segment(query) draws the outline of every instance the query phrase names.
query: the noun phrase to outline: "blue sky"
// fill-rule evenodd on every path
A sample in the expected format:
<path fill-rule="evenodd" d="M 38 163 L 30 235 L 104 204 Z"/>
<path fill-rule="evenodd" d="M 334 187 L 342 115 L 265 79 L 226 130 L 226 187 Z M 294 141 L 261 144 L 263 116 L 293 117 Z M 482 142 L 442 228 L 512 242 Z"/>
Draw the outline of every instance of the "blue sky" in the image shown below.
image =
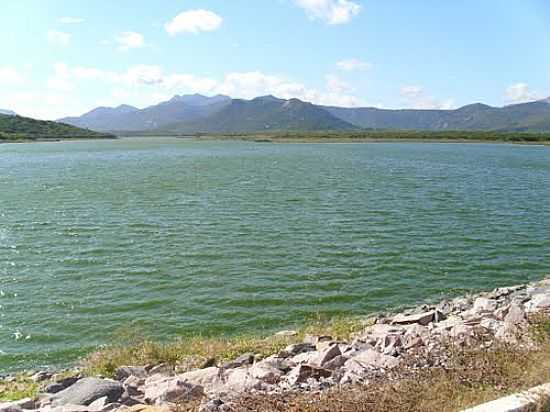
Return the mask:
<path fill-rule="evenodd" d="M 220 93 L 246 98 L 269 94 L 285 98 L 296 97 L 317 103 L 347 106 L 375 106 L 387 108 L 452 108 L 479 101 L 494 105 L 503 105 L 550 96 L 550 2 L 542 0 L 158 0 L 154 2 L 141 0 L 18 0 L 3 2 L 0 17 L 2 58 L 0 62 L 0 108 L 14 110 L 23 115 L 51 119 L 80 114 L 100 105 L 115 106 L 124 103 L 142 107 L 165 100 L 176 94 L 197 92 L 209 95 Z"/>

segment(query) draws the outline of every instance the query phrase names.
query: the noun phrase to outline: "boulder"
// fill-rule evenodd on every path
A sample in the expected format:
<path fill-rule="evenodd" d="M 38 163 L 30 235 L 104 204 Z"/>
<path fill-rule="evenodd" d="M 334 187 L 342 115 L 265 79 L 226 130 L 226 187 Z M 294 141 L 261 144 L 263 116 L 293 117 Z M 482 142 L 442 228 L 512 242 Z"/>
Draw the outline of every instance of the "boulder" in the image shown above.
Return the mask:
<path fill-rule="evenodd" d="M 299 365 L 292 369 L 291 371 L 286 377 L 287 382 L 291 385 L 294 385 L 305 382 L 309 379 L 319 380 L 321 378 L 327 378 L 332 375 L 332 371 L 322 368 L 317 367 L 310 365 Z"/>
<path fill-rule="evenodd" d="M 60 378 L 53 377 L 54 379 L 54 383 L 47 385 L 45 389 L 46 393 L 54 394 L 59 392 L 71 386 L 77 382 L 81 377 L 79 374 L 71 376 Z"/>
<path fill-rule="evenodd" d="M 177 377 L 182 380 L 189 383 L 203 387 L 206 392 L 210 392 L 219 390 L 225 383 L 226 379 L 223 369 L 215 367 L 208 367 L 210 368 L 200 369 L 182 374 Z"/>
<path fill-rule="evenodd" d="M 301 353 L 315 351 L 316 349 L 315 345 L 308 343 L 296 343 L 298 344 L 293 344 L 288 346 L 282 351 L 279 353 L 279 357 L 285 358 L 288 357 L 294 356 Z"/>
<path fill-rule="evenodd" d="M 150 383 L 144 387 L 145 399 L 147 403 L 158 405 L 162 405 L 166 403 L 175 403 L 199 399 L 204 396 L 204 391 L 202 386 L 185 381 L 178 377 L 168 377 L 162 380 L 158 380 Z"/>
<path fill-rule="evenodd" d="M 261 389 L 263 386 L 262 381 L 252 376 L 249 372 L 247 368 L 238 368 L 236 369 L 232 369 L 228 371 L 224 388 L 225 393 L 232 394 L 237 394 L 249 391 L 255 389 Z"/>
<path fill-rule="evenodd" d="M 122 382 L 131 376 L 134 376 L 138 378 L 146 378 L 148 375 L 148 373 L 144 367 L 127 366 L 123 366 L 116 369 L 115 374 L 115 379 Z"/>
<path fill-rule="evenodd" d="M 408 315 L 399 314 L 394 317 L 392 321 L 392 325 L 400 325 L 419 324 L 425 326 L 432 322 L 437 322 L 444 319 L 444 314 L 436 310 L 432 310 L 430 311 L 416 314 Z"/>
<path fill-rule="evenodd" d="M 527 302 L 525 306 L 528 313 L 539 312 L 550 312 L 550 292 L 545 294 L 537 294 L 533 296 L 531 300 Z"/>
<path fill-rule="evenodd" d="M 21 408 L 19 406 L 15 405 L 12 403 L 0 403 L 0 412 L 23 412 Z"/>
<path fill-rule="evenodd" d="M 53 374 L 51 372 L 45 371 L 41 371 L 37 372 L 31 376 L 31 380 L 38 383 L 49 379 L 52 378 Z"/>
<path fill-rule="evenodd" d="M 329 361 L 323 364 L 323 368 L 329 370 L 335 370 L 342 367 L 349 358 L 349 357 L 342 355 L 340 355 L 335 357 Z"/>
<path fill-rule="evenodd" d="M 224 363 L 222 367 L 222 368 L 226 369 L 230 369 L 253 364 L 254 362 L 255 354 L 253 353 L 245 353 L 232 361 Z"/>
<path fill-rule="evenodd" d="M 368 350 L 361 352 L 352 358 L 352 359 L 361 364 L 375 368 L 390 369 L 396 367 L 399 363 L 398 359 L 392 356 L 385 355 L 376 351 L 377 350 L 368 349 Z"/>
<path fill-rule="evenodd" d="M 310 364 L 316 366 L 324 367 L 325 364 L 334 358 L 338 356 L 343 355 L 337 343 L 327 347 L 321 351 L 317 353 L 315 357 L 311 359 Z"/>
<path fill-rule="evenodd" d="M 75 405 L 88 405 L 99 398 L 106 397 L 110 403 L 115 402 L 119 399 L 123 392 L 123 388 L 120 382 L 112 380 L 95 378 L 85 378 L 78 381 L 74 384 L 52 396 L 52 402 L 53 406 L 70 404 Z"/>
<path fill-rule="evenodd" d="M 489 299 L 484 297 L 480 297 L 474 300 L 473 308 L 474 312 L 479 313 L 483 313 L 494 312 L 497 308 L 497 301 L 492 299 Z"/>
<path fill-rule="evenodd" d="M 282 371 L 268 364 L 258 363 L 250 367 L 248 371 L 250 375 L 254 378 L 266 383 L 271 384 L 276 384 L 280 379 L 283 375 Z"/>

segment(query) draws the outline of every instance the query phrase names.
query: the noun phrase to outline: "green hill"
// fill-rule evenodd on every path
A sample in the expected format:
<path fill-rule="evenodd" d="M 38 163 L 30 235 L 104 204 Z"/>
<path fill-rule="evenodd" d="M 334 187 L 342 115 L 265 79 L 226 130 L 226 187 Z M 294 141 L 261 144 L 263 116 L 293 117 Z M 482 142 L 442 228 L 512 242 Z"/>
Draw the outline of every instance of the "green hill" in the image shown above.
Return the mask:
<path fill-rule="evenodd" d="M 47 139 L 70 139 L 93 138 L 113 138 L 116 136 L 106 133 L 100 133 L 85 129 L 80 128 L 65 124 L 52 121 L 42 121 L 20 116 L 4 115 L 0 114 L 0 141 L 36 140 Z"/>
<path fill-rule="evenodd" d="M 167 126 L 163 130 L 174 133 L 247 133 L 254 132 L 298 130 L 302 131 L 321 130 L 350 130 L 357 129 L 357 127 L 333 115 L 321 107 L 295 99 L 285 100 L 276 98 L 272 96 L 265 96 L 249 100 L 236 99 L 217 112 L 204 119 L 192 122 L 182 122 Z"/>

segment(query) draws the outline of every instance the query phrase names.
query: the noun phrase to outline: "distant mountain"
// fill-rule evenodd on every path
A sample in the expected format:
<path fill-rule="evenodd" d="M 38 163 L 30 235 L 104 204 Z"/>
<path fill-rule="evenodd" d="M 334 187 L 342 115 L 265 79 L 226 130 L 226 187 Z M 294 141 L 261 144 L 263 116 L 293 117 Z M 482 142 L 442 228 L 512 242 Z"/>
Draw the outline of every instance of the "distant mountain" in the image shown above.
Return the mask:
<path fill-rule="evenodd" d="M 17 114 L 13 111 L 9 110 L 0 109 L 0 114 L 11 116 L 15 116 Z"/>
<path fill-rule="evenodd" d="M 330 107 L 325 108 L 332 114 L 358 127 L 364 128 L 389 129 L 438 130 L 498 130 L 521 131 L 550 131 L 550 98 L 539 101 L 511 105 L 498 108 L 478 103 L 465 106 L 455 110 L 394 110 L 371 108 L 352 108 Z"/>
<path fill-rule="evenodd" d="M 372 108 L 351 108 L 320 106 L 294 99 L 286 100 L 270 96 L 259 97 L 251 100 L 233 99 L 223 95 L 208 97 L 197 94 L 191 95 L 175 96 L 170 100 L 141 110 L 127 105 L 111 108 L 100 107 L 80 117 L 59 120 L 75 126 L 101 131 L 163 133 L 245 133 L 275 130 L 280 131 L 287 130 L 302 131 L 321 130 L 382 129 L 421 130 L 433 131 L 460 130 L 527 131 L 550 131 L 550 98 L 532 102 L 499 107 L 494 107 L 479 103 L 471 104 L 455 110 L 395 110 Z"/>
<path fill-rule="evenodd" d="M 10 115 L 0 114 L 0 141 L 32 140 L 41 139 L 59 139 L 82 138 L 112 138 L 116 136 L 105 133 L 100 133 L 52 121 L 43 121 L 15 115 Z"/>
<path fill-rule="evenodd" d="M 120 106 L 116 108 L 97 108 L 79 117 L 69 117 L 58 120 L 79 127 L 84 127 L 100 131 L 137 131 L 154 130 L 178 122 L 199 120 L 208 116 L 222 108 L 232 100 L 228 96 L 220 96 L 208 97 L 196 94 L 194 95 L 175 96 L 170 100 L 141 110 L 131 106 Z"/>
<path fill-rule="evenodd" d="M 188 122 L 179 122 L 163 128 L 163 131 L 174 133 L 242 133 L 291 130 L 309 131 L 314 130 L 350 130 L 358 128 L 351 124 L 336 117 L 323 108 L 297 99 L 284 100 L 271 96 L 264 96 L 249 100 L 235 99 L 220 110 L 201 120 Z"/>

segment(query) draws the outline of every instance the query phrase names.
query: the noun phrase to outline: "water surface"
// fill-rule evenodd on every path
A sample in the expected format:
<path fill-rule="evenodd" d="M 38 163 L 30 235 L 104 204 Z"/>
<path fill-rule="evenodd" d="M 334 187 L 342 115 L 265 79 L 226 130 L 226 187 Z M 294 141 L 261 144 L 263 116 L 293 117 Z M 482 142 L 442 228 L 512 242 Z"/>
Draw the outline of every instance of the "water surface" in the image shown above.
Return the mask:
<path fill-rule="evenodd" d="M 550 273 L 550 148 L 543 147 L 477 144 L 382 143 L 362 144 L 270 144 L 145 138 L 97 141 L 0 145 L 0 370 L 63 364 L 110 340 L 114 331 L 130 326 L 140 328 L 164 340 L 181 334 L 264 333 L 285 328 L 316 314 L 364 314 L 479 289 L 528 281 Z"/>

